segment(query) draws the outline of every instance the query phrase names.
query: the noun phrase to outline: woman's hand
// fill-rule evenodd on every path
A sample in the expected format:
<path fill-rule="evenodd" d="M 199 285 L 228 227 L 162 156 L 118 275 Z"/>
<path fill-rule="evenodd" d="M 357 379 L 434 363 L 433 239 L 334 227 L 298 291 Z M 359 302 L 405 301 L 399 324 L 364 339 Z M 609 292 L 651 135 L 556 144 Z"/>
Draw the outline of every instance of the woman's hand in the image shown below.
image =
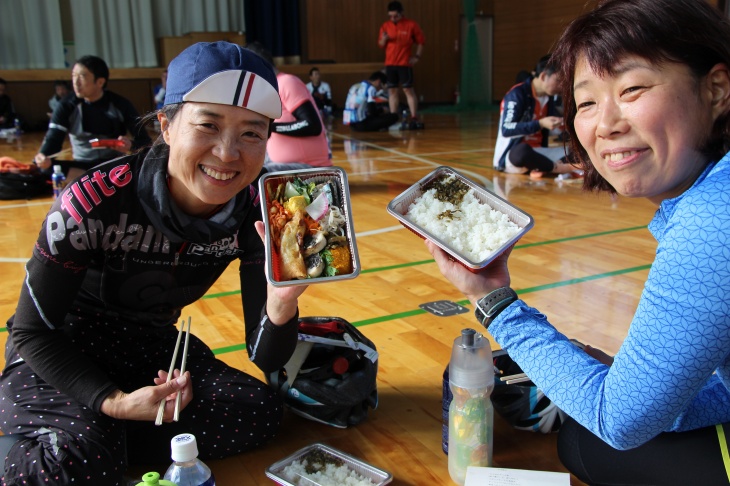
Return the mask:
<path fill-rule="evenodd" d="M 298 305 L 298 298 L 306 289 L 308 285 L 297 285 L 282 287 L 275 287 L 269 283 L 267 286 L 267 315 L 270 321 L 277 325 L 283 325 L 294 317 L 296 313 Z M 264 244 L 268 244 L 264 223 L 256 220 L 255 225 L 256 230 Z M 268 266 L 265 271 L 268 277 Z"/>
<path fill-rule="evenodd" d="M 158 371 L 158 377 L 154 379 L 155 386 L 147 386 L 128 394 L 120 390 L 115 390 L 102 402 L 101 412 L 113 418 L 127 420 L 156 421 L 160 400 L 166 400 L 163 422 L 172 422 L 174 413 L 175 400 L 178 393 L 182 393 L 180 410 L 184 409 L 193 398 L 191 376 L 187 371 L 180 377 L 180 371 L 176 369 L 173 374 L 174 378 L 167 383 L 167 372 L 162 370 Z"/>
<path fill-rule="evenodd" d="M 44 170 L 49 168 L 51 164 L 51 159 L 46 157 L 46 155 L 41 153 L 39 153 L 34 156 L 34 162 L 38 167 L 39 168 Z"/>
<path fill-rule="evenodd" d="M 425 244 L 435 260 L 442 274 L 475 305 L 478 300 L 497 288 L 510 286 L 510 278 L 507 266 L 507 260 L 513 248 L 512 245 L 486 267 L 478 273 L 473 273 L 431 241 L 426 239 Z"/>

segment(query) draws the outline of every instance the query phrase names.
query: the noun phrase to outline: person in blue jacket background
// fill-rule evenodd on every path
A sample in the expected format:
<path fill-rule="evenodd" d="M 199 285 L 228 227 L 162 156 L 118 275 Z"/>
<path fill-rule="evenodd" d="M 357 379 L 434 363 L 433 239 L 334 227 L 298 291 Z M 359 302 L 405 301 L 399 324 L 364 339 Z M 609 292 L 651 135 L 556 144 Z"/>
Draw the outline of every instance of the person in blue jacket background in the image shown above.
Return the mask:
<path fill-rule="evenodd" d="M 571 418 L 561 427 L 557 450 L 564 465 L 581 480 L 592 485 L 649 485 L 729 484 L 730 460 L 727 453 L 730 434 L 730 227 L 730 78 L 730 20 L 708 2 L 693 0 L 609 0 L 572 22 L 559 40 L 552 59 L 564 80 L 565 119 L 574 159 L 585 171 L 584 189 L 646 198 L 659 207 L 648 228 L 659 245 L 628 333 L 615 357 L 592 348 L 580 350 L 555 328 L 544 314 L 526 304 L 509 286 L 508 251 L 477 275 L 455 262 L 431 242 L 426 242 L 442 273 L 475 304 L 478 319 L 536 385 Z"/>
<path fill-rule="evenodd" d="M 566 153 L 564 145 L 549 147 L 549 136 L 553 133 L 560 132 L 563 122 L 560 104 L 556 97 L 561 87 L 560 77 L 550 59 L 550 55 L 546 55 L 539 60 L 531 76 L 511 88 L 500 103 L 500 117 L 493 161 L 493 168 L 510 173 L 528 173 L 534 171 L 542 173 L 567 173 L 576 169 L 566 162 Z"/>

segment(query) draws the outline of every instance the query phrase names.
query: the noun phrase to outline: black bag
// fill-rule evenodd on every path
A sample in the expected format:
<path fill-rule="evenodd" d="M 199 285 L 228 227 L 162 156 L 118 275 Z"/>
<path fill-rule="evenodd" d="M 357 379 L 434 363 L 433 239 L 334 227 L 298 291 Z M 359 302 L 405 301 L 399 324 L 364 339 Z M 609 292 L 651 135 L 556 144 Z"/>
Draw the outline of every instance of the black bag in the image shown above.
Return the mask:
<path fill-rule="evenodd" d="M 306 418 L 340 428 L 358 424 L 367 418 L 368 408 L 376 409 L 378 401 L 376 382 L 378 362 L 378 354 L 374 344 L 349 322 L 337 317 L 305 317 L 299 319 L 299 340 L 294 353 L 283 369 L 269 374 L 266 379 L 272 387 L 278 391 L 291 411 Z"/>
<path fill-rule="evenodd" d="M 0 171 L 0 200 L 31 199 L 35 197 L 47 196 L 52 194 L 52 186 L 49 176 L 39 172 L 16 173 L 12 172 Z"/>

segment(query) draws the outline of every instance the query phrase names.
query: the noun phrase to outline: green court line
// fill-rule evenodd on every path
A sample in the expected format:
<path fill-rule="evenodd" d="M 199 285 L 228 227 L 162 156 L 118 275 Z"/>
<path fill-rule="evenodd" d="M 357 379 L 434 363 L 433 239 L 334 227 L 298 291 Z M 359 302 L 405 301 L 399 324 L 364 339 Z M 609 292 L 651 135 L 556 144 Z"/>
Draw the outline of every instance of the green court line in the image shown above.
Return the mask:
<path fill-rule="evenodd" d="M 584 277 L 523 289 L 516 289 L 520 294 L 524 294 L 566 286 L 648 269 L 652 266 L 650 264 Z M 637 226 L 628 228 L 588 234 L 515 246 L 516 249 L 538 246 L 607 235 L 637 230 L 646 228 L 646 226 Z M 428 312 L 421 309 L 414 310 L 353 322 L 352 324 L 357 327 L 420 315 Z M 434 259 L 424 260 L 360 271 L 362 273 L 369 273 L 433 263 Z M 216 355 L 243 350 L 247 346 L 244 343 L 215 349 L 212 352 Z M 240 294 L 240 290 L 204 295 L 202 299 L 218 298 Z M 456 303 L 463 306 L 469 305 L 469 300 L 463 300 Z M 7 332 L 7 328 L 0 328 L 0 332 Z"/>
<path fill-rule="evenodd" d="M 532 287 L 516 290 L 520 295 L 572 285 L 634 272 L 651 269 L 651 265 L 642 265 L 634 267 L 583 277 Z M 415 309 L 413 310 L 352 322 L 354 326 L 358 327 L 425 314 L 427 312 L 422 309 Z M 238 344 L 214 349 L 213 353 L 217 355 L 246 350 L 246 343 Z M 465 306 L 471 304 L 467 299 L 456 302 L 460 305 Z M 6 332 L 8 328 L 0 328 L 0 332 Z M 230 296 L 236 292 L 225 293 Z"/>
<path fill-rule="evenodd" d="M 578 278 L 532 287 L 515 290 L 521 295 L 572 285 L 591 281 L 650 269 L 652 265 L 642 265 L 634 267 Z M 355 327 L 359 327 L 374 324 L 425 314 L 427 311 L 420 309 L 413 310 L 352 322 Z M 233 351 L 245 350 L 245 343 L 243 344 L 213 350 L 214 354 L 222 354 Z M 463 306 L 467 306 L 471 304 L 468 299 L 455 302 Z"/>
<path fill-rule="evenodd" d="M 515 249 L 520 249 L 559 243 L 570 241 L 603 236 L 638 230 L 648 228 L 644 225 L 638 226 L 576 236 L 533 243 L 529 243 L 515 246 Z M 360 273 L 362 274 L 379 272 L 411 267 L 426 264 L 434 263 L 433 259 L 424 260 L 368 269 L 362 269 Z M 225 292 L 212 294 L 208 294 L 202 297 L 203 299 L 216 298 L 240 294 L 240 290 Z"/>

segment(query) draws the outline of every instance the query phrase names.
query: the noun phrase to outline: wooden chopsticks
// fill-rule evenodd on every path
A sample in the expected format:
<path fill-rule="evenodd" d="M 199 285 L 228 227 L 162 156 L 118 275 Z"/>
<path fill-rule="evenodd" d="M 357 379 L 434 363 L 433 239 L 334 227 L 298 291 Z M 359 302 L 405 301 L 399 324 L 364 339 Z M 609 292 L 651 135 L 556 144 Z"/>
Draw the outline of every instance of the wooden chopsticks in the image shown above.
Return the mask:
<path fill-rule="evenodd" d="M 183 320 L 180 327 L 172 359 L 167 377 L 167 382 L 170 382 L 172 378 L 183 332 L 186 328 L 185 321 Z M 181 377 L 185 372 L 186 362 L 188 351 L 191 323 L 191 318 L 189 315 L 187 323 L 186 337 L 184 345 L 180 375 Z M 166 398 L 163 398 L 159 403 L 157 416 L 155 422 L 156 425 L 161 425 L 164 417 L 164 410 L 166 402 Z M 174 415 L 173 420 L 178 422 L 181 399 L 181 393 L 178 391 L 175 401 Z"/>

